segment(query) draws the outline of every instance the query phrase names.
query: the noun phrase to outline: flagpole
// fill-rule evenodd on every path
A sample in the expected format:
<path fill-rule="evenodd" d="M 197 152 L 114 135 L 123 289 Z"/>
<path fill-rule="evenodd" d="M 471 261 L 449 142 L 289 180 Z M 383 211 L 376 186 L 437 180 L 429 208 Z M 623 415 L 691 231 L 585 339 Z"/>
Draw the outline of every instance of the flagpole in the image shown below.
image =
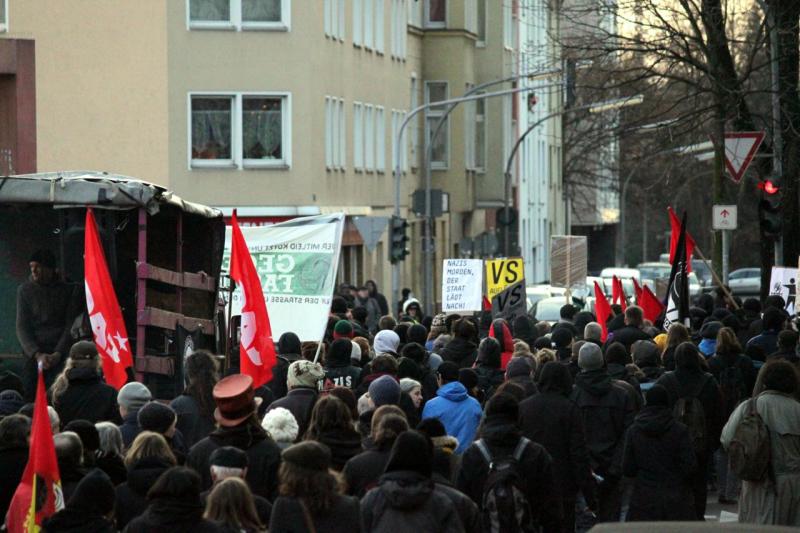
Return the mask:
<path fill-rule="evenodd" d="M 227 319 L 226 323 L 227 329 L 225 344 L 225 362 L 228 368 L 230 365 L 230 354 L 232 346 L 232 329 L 231 325 L 232 313 L 232 295 L 235 289 L 233 280 L 228 273 L 224 275 L 228 280 L 228 285 L 227 290 L 228 294 L 227 309 Z"/>
<path fill-rule="evenodd" d="M 737 304 L 732 295 L 728 289 L 721 280 L 706 258 L 697 244 L 695 243 L 694 251 L 695 251 L 706 266 L 710 270 L 713 279 L 718 285 L 721 289 L 725 295 L 732 304 L 736 310 L 740 309 L 739 305 Z"/>

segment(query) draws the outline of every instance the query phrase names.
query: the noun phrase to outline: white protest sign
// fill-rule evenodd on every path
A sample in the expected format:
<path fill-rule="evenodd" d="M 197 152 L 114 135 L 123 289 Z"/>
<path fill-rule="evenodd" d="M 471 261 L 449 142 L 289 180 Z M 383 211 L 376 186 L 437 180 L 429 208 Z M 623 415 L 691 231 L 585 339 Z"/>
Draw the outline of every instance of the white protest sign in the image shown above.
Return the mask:
<path fill-rule="evenodd" d="M 795 314 L 796 282 L 798 269 L 794 268 L 778 267 L 773 267 L 771 273 L 769 292 L 770 295 L 780 295 L 786 304 L 785 310 L 791 315 Z"/>
<path fill-rule="evenodd" d="M 483 262 L 479 259 L 445 259 L 443 263 L 442 284 L 442 312 L 447 313 L 455 313 L 477 311 L 482 310 L 482 292 L 483 282 L 482 278 Z"/>
<path fill-rule="evenodd" d="M 326 328 L 339 260 L 344 220 L 343 214 L 299 218 L 268 226 L 242 227 L 242 231 L 260 278 L 272 329 L 273 340 L 277 341 L 284 332 L 293 332 L 297 334 L 301 341 L 321 341 Z M 231 228 L 227 226 L 222 271 L 228 271 L 230 262 Z M 241 291 L 238 287 L 232 294 L 232 315 L 241 314 L 242 300 Z"/>

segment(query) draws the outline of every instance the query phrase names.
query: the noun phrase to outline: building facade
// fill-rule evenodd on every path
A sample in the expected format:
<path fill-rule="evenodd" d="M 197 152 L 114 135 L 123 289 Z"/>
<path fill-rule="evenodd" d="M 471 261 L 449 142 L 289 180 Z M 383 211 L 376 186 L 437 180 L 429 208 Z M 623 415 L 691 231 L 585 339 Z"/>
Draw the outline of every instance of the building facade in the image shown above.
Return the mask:
<path fill-rule="evenodd" d="M 485 0 L 77 0 L 0 0 L 0 120 L 0 170 L 4 173 L 84 169 L 107 170 L 160 184 L 191 200 L 218 207 L 228 214 L 236 207 L 244 224 L 270 223 L 304 215 L 344 212 L 348 215 L 339 279 L 359 284 L 370 278 L 389 293 L 388 232 L 370 249 L 352 222 L 354 217 L 389 217 L 394 209 L 394 161 L 402 163 L 400 214 L 410 221 L 410 255 L 401 268 L 401 285 L 421 294 L 421 270 L 410 267 L 420 262 L 422 222 L 411 210 L 411 194 L 422 186 L 424 147 L 444 109 L 433 107 L 411 119 L 397 154 L 393 142 L 406 113 L 420 105 L 458 96 L 476 86 L 494 80 L 507 80 L 519 72 L 519 3 Z M 504 202 L 504 167 L 519 127 L 520 99 L 510 96 L 457 106 L 434 142 L 430 162 L 433 187 L 447 192 L 448 208 L 434 222 L 434 287 L 439 287 L 441 260 L 446 257 L 498 255 L 497 247 L 480 245 L 496 234 L 496 213 Z M 487 86 L 486 91 L 512 88 L 514 81 Z M 523 240 L 544 239 L 540 234 L 525 229 Z"/>

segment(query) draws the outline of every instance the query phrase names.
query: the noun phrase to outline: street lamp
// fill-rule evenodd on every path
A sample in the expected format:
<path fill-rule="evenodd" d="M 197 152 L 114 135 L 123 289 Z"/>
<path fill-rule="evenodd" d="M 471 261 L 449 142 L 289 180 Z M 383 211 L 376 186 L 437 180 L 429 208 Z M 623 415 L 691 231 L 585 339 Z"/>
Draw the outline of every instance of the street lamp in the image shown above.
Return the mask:
<path fill-rule="evenodd" d="M 451 105 L 488 98 L 504 96 L 534 90 L 534 87 L 519 87 L 477 95 L 476 94 L 424 104 L 410 111 L 401 123 L 394 141 L 395 164 L 394 175 L 395 182 L 394 215 L 400 217 L 401 188 L 401 176 L 402 176 L 400 151 L 402 144 L 403 133 L 410 120 L 423 111 L 432 107 Z M 400 262 L 394 262 L 392 269 L 392 287 L 395 309 L 400 301 L 400 289 L 399 285 L 400 271 Z M 426 178 L 426 193 L 425 197 L 426 211 L 426 221 L 430 220 L 431 210 L 430 174 Z M 430 227 L 426 224 L 427 237 L 430 241 Z M 430 303 L 426 302 L 426 309 Z"/>

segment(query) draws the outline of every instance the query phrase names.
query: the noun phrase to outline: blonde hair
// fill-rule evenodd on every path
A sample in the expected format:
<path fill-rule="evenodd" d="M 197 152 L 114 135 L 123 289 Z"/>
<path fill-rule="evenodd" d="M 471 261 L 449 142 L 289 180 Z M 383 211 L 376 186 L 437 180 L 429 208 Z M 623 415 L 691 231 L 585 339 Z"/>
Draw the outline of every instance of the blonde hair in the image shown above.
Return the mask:
<path fill-rule="evenodd" d="M 253 496 L 247 484 L 239 478 L 232 477 L 219 482 L 212 490 L 208 497 L 204 518 L 215 521 L 238 530 L 253 530 L 262 531 L 266 528 L 259 520 L 256 510 Z"/>
<path fill-rule="evenodd" d="M 124 461 L 126 467 L 130 467 L 134 463 L 144 458 L 151 457 L 156 457 L 161 458 L 175 466 L 178 463 L 169 445 L 166 440 L 161 434 L 149 431 L 143 431 L 136 437 L 126 455 Z"/>
<path fill-rule="evenodd" d="M 75 368 L 92 368 L 100 375 L 102 364 L 102 359 L 98 356 L 87 359 L 74 359 L 71 357 L 68 358 L 65 366 L 52 385 L 50 390 L 52 402 L 56 406 L 60 397 L 68 389 L 69 381 L 67 375 L 69 371 Z"/>
<path fill-rule="evenodd" d="M 556 353 L 551 349 L 547 348 L 543 348 L 538 350 L 534 356 L 536 360 L 537 364 L 537 368 L 542 368 L 548 362 L 552 361 L 556 361 Z"/>

